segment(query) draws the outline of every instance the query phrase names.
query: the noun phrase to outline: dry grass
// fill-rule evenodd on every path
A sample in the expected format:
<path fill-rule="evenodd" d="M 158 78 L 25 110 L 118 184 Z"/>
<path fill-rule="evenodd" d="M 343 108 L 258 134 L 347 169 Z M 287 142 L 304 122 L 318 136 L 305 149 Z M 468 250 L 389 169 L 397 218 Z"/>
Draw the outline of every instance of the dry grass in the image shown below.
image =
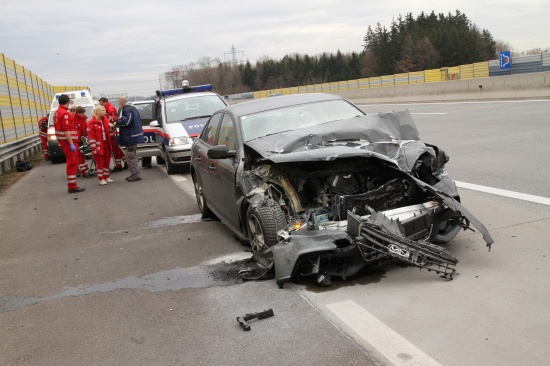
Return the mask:
<path fill-rule="evenodd" d="M 26 172 L 17 172 L 14 167 L 4 174 L 0 174 L 0 194 L 3 194 L 10 187 L 22 177 L 28 173 Z M 40 151 L 28 157 L 25 160 L 33 164 L 34 167 L 44 162 L 44 156 L 42 151 Z"/>

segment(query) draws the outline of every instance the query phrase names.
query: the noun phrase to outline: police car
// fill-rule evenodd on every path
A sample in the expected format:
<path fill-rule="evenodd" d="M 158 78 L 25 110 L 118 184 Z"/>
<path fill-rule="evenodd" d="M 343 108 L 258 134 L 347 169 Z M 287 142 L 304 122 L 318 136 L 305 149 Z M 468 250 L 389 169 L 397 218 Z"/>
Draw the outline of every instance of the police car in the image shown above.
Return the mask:
<path fill-rule="evenodd" d="M 222 97 L 213 91 L 211 84 L 195 86 L 189 86 L 188 80 L 183 80 L 182 88 L 156 92 L 158 98 L 152 103 L 153 118 L 157 118 L 149 123 L 149 128 L 143 130 L 148 142 L 138 147 L 138 156 L 148 156 L 149 146 L 153 145 L 150 136 L 154 136 L 156 148 L 157 163 L 166 165 L 168 174 L 178 173 L 183 168 L 188 168 L 191 158 L 191 146 L 193 139 L 199 135 L 211 115 L 216 111 L 228 105 Z M 134 101 L 133 105 L 137 108 L 140 104 Z"/>
<path fill-rule="evenodd" d="M 52 164 L 65 161 L 65 156 L 61 148 L 58 143 L 54 125 L 54 116 L 59 106 L 58 98 L 63 94 L 69 95 L 70 101 L 70 107 L 75 106 L 81 106 L 85 108 L 88 119 L 92 116 L 92 111 L 97 103 L 93 98 L 89 90 L 78 90 L 74 91 L 68 91 L 56 93 L 51 103 L 49 117 L 48 121 L 47 138 L 48 151 Z"/>

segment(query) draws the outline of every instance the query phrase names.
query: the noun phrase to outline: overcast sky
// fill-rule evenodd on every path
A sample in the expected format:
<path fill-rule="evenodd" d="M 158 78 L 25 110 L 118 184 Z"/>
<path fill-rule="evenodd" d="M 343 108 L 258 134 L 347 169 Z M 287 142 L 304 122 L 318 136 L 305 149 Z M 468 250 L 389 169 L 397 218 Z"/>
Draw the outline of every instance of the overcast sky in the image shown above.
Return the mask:
<path fill-rule="evenodd" d="M 458 8 L 477 28 L 489 30 L 496 41 L 504 41 L 517 51 L 550 47 L 550 33 L 548 25 L 550 13 L 550 0 L 456 0 L 452 1 L 396 0 L 389 1 L 355 0 L 280 0 L 274 1 L 252 0 L 162 0 L 152 1 L 96 0 L 90 1 L 0 0 L 0 52 L 4 54 L 52 85 L 88 85 L 94 95 L 122 93 L 146 96 L 152 95 L 159 86 L 159 75 L 175 66 L 195 62 L 203 56 L 229 61 L 232 57 L 231 50 L 234 45 L 236 59 L 253 63 L 264 56 L 278 60 L 288 53 L 310 54 L 362 51 L 363 40 L 369 25 L 374 29 L 377 23 L 388 28 L 397 16 L 411 13 L 416 18 L 421 12 L 454 13 Z"/>

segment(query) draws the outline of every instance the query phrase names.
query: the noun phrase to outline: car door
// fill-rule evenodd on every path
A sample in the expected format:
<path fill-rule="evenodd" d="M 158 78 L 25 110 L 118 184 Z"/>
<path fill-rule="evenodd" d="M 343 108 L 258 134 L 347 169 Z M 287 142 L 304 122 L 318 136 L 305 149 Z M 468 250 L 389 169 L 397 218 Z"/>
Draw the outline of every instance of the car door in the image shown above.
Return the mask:
<path fill-rule="evenodd" d="M 207 204 L 214 212 L 218 211 L 217 205 L 214 201 L 214 196 L 212 191 L 210 162 L 207 156 L 208 149 L 216 144 L 216 136 L 223 114 L 224 113 L 215 113 L 210 119 L 204 128 L 197 140 L 192 147 L 193 151 L 192 152 L 193 161 L 191 163 L 194 167 L 197 175 L 196 177 L 201 185 L 204 198 Z"/>
<path fill-rule="evenodd" d="M 236 202 L 235 178 L 238 165 L 238 158 L 228 158 L 224 159 L 210 159 L 209 166 L 211 180 L 211 184 L 215 202 L 222 220 L 237 230 L 239 229 L 239 217 Z M 226 145 L 229 151 L 237 151 L 238 147 L 235 124 L 230 114 L 225 113 L 220 124 L 215 145 Z"/>

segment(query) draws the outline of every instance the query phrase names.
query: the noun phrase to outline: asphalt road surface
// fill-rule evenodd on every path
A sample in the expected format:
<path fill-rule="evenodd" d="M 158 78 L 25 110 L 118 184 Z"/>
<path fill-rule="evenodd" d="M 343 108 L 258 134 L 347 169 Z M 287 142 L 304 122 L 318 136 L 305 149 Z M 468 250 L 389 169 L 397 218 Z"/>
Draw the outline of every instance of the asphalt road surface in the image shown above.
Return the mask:
<path fill-rule="evenodd" d="M 550 234 L 550 184 L 548 164 L 550 128 L 550 101 L 526 101 L 522 102 L 461 103 L 362 106 L 368 113 L 409 108 L 424 141 L 445 149 L 452 158 L 446 167 L 452 178 L 476 189 L 459 188 L 463 204 L 488 228 L 495 242 L 490 253 L 478 232 L 463 232 L 447 247 L 459 260 L 456 280 L 448 281 L 422 270 L 387 264 L 345 281 L 336 280 L 331 288 L 318 288 L 307 282 L 290 284 L 279 290 L 274 281 L 243 282 L 235 273 L 248 267 L 249 247 L 238 241 L 219 221 L 202 221 L 197 209 L 189 174 L 167 176 L 161 166 L 142 171 L 143 182 L 125 183 L 126 172 L 112 174 L 115 183 L 100 187 L 96 178 L 78 178 L 86 192 L 67 195 L 63 165 L 39 164 L 0 197 L 0 365 L 422 365 L 544 365 L 550 355 L 546 342 L 550 337 L 548 238 Z M 242 331 L 235 317 L 272 308 L 275 315 L 270 318 L 250 322 L 251 331 Z M 508 197 L 507 192 L 522 193 L 533 200 Z"/>

